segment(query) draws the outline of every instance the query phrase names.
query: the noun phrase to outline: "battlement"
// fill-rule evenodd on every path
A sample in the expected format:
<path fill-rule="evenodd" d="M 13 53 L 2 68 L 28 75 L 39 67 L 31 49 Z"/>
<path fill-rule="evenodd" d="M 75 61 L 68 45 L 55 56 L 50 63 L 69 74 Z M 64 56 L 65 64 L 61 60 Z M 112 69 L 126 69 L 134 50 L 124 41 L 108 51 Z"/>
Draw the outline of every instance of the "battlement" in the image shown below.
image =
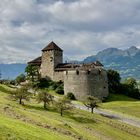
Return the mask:
<path fill-rule="evenodd" d="M 65 75 L 76 75 L 74 76 L 78 75 L 76 76 L 80 75 L 78 76 L 83 75 L 101 75 L 105 73 L 106 71 L 107 70 L 96 68 L 89 69 L 75 68 L 76 69 L 72 68 L 74 69 L 69 69 L 65 71 L 64 72 Z"/>

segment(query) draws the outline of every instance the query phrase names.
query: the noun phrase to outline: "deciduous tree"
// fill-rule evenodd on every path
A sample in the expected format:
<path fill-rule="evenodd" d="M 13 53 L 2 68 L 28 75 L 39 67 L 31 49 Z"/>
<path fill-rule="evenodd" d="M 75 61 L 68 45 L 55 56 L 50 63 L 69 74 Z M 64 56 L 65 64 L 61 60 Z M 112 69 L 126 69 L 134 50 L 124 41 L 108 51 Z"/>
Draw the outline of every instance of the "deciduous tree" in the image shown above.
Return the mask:
<path fill-rule="evenodd" d="M 38 103 L 39 103 L 43 102 L 44 104 L 44 109 L 47 109 L 47 104 L 49 104 L 54 101 L 53 100 L 54 97 L 47 92 L 49 91 L 44 90 L 40 90 L 37 95 L 37 99 Z"/>
<path fill-rule="evenodd" d="M 111 70 L 108 70 L 107 74 L 108 78 L 109 92 L 112 93 L 117 93 L 120 91 L 118 90 L 120 87 L 120 82 L 121 78 L 119 73 L 117 71 L 113 70 L 109 69 Z"/>
<path fill-rule="evenodd" d="M 25 81 L 26 80 L 26 76 L 23 74 L 19 74 L 21 75 L 17 76 L 15 80 L 17 84 L 21 84 L 20 83 Z"/>
<path fill-rule="evenodd" d="M 59 98 L 55 103 L 55 107 L 57 108 L 60 113 L 61 116 L 63 116 L 63 112 L 66 110 L 68 110 L 72 109 L 72 105 L 70 100 L 65 97 L 61 98 Z"/>
<path fill-rule="evenodd" d="M 11 94 L 13 98 L 16 98 L 14 99 L 19 100 L 19 104 L 24 104 L 23 100 L 27 100 L 27 102 L 30 98 L 30 94 L 31 95 L 28 91 L 29 87 L 28 85 L 25 85 L 20 88 L 14 91 L 12 91 L 12 94 Z"/>
<path fill-rule="evenodd" d="M 85 106 L 91 109 L 91 113 L 93 113 L 93 109 L 96 107 L 98 107 L 98 105 L 101 101 L 97 98 L 93 96 L 87 96 L 87 98 L 85 102 L 84 103 Z"/>
<path fill-rule="evenodd" d="M 25 71 L 27 74 L 28 79 L 32 81 L 33 82 L 36 80 L 34 79 L 39 79 L 39 67 L 37 66 L 28 65 L 25 69 Z"/>

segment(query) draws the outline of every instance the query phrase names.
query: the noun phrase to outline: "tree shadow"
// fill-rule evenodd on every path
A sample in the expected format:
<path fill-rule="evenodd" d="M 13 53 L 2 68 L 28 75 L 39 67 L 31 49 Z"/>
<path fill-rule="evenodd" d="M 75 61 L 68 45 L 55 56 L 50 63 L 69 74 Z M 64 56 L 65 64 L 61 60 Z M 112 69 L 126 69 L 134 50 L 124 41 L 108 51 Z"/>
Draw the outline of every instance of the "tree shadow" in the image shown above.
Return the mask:
<path fill-rule="evenodd" d="M 77 122 L 82 123 L 96 123 L 96 121 L 87 117 L 78 116 L 70 115 L 69 118 L 72 119 Z"/>
<path fill-rule="evenodd" d="M 97 122 L 93 119 L 91 119 L 87 117 L 80 116 L 80 114 L 78 115 L 71 111 L 64 111 L 63 113 L 62 120 L 64 116 L 64 118 L 68 118 L 80 123 L 86 124 L 87 123 L 95 123 Z M 28 109 L 33 109 L 39 111 L 47 111 L 60 114 L 60 113 L 56 108 L 48 106 L 48 108 L 46 109 L 43 108 L 43 106 L 36 106 L 28 104 L 27 104 L 23 106 L 25 107 L 23 108 Z"/>
<path fill-rule="evenodd" d="M 137 99 L 131 98 L 125 95 L 121 94 L 109 94 L 109 96 L 103 101 L 104 103 L 108 102 L 119 101 L 139 101 Z"/>
<path fill-rule="evenodd" d="M 34 109 L 32 110 L 42 111 L 46 111 L 58 113 L 60 112 L 55 108 L 50 106 L 47 106 L 46 110 L 43 106 L 44 105 L 40 106 L 33 105 L 27 104 L 25 104 L 24 107 L 26 109 L 32 109 L 30 110 Z"/>
<path fill-rule="evenodd" d="M 49 109 L 44 109 L 43 106 L 37 106 L 26 104 L 24 106 L 25 109 L 32 109 L 40 111 L 45 111 L 46 110 L 47 111 Z"/>

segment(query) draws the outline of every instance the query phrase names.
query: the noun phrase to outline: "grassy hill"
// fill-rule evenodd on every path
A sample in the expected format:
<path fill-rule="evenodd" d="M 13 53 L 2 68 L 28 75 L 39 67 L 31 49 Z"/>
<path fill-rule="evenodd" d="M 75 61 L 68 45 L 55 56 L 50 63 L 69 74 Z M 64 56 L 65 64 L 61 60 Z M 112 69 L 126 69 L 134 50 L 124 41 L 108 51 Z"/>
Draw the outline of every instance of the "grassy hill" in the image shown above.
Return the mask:
<path fill-rule="evenodd" d="M 52 107 L 48 107 L 48 111 L 43 109 L 42 104 L 37 104 L 33 99 L 29 102 L 25 102 L 25 106 L 21 106 L 15 101 L 10 99 L 9 92 L 12 88 L 6 86 L 0 85 L 0 140 L 115 140 L 139 140 L 140 136 L 140 129 L 123 123 L 116 120 L 111 119 L 95 114 L 90 114 L 89 112 L 83 111 L 76 109 L 74 109 L 69 112 L 65 112 L 62 118 L 59 113 Z M 113 103 L 113 101 L 109 103 Z"/>
<path fill-rule="evenodd" d="M 140 118 L 140 100 L 135 99 L 119 94 L 121 95 L 110 94 L 110 95 L 107 101 L 101 105 L 102 108 L 111 110 L 112 111 L 120 113 L 124 115 L 129 115 L 135 117 Z"/>

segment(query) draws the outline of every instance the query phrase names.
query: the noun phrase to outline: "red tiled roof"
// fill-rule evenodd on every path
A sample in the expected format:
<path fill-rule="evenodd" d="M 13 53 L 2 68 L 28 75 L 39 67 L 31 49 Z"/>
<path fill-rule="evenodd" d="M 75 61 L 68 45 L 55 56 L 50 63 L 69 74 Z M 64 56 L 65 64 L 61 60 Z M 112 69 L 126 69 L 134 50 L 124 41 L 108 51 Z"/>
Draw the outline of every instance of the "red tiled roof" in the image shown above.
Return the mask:
<path fill-rule="evenodd" d="M 44 51 L 55 50 L 64 51 L 59 47 L 53 42 L 53 41 L 47 45 L 42 51 Z"/>

